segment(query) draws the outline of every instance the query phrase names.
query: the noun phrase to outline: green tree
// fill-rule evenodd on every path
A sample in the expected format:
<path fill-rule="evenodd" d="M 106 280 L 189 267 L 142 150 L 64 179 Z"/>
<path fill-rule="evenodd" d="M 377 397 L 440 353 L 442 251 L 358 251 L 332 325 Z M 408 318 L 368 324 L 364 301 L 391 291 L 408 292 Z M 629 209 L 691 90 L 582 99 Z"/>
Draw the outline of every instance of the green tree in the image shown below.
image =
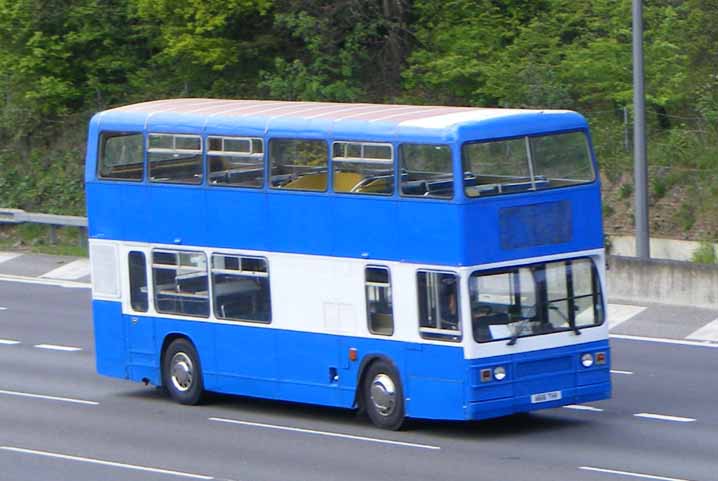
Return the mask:
<path fill-rule="evenodd" d="M 332 100 L 353 101 L 366 100 L 381 101 L 395 97 L 401 90 L 400 76 L 408 49 L 408 2 L 404 0 L 344 0 L 340 1 L 311 0 L 302 2 L 278 2 L 275 14 L 275 27 L 286 40 L 281 53 L 274 58 L 274 66 L 262 72 L 262 85 L 271 97 L 292 100 Z"/>
<path fill-rule="evenodd" d="M 245 97 L 257 95 L 256 81 L 260 67 L 269 64 L 268 60 L 276 48 L 276 37 L 271 34 L 271 19 L 267 14 L 272 5 L 270 0 L 131 0 L 136 29 L 148 40 L 149 60 L 131 76 L 132 87 L 137 93 L 144 92 L 145 97 L 174 96 L 225 96 Z"/>

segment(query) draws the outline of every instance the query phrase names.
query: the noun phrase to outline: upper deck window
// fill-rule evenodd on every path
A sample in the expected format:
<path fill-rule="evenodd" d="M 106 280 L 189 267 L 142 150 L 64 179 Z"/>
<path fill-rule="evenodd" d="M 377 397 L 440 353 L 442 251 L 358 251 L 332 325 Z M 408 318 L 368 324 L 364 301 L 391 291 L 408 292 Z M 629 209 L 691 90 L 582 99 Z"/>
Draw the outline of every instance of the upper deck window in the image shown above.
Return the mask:
<path fill-rule="evenodd" d="M 150 180 L 154 182 L 180 183 L 187 184 L 198 184 L 202 182 L 202 146 L 201 137 L 196 135 L 166 134 L 148 134 L 148 153 Z"/>
<path fill-rule="evenodd" d="M 464 144 L 463 149 L 464 183 L 466 195 L 470 197 L 483 196 L 552 188 L 592 182 L 595 178 L 587 141 L 583 132 L 573 132 L 563 134 L 523 137 L 497 141 Z"/>
<path fill-rule="evenodd" d="M 333 147 L 333 187 L 335 192 L 363 194 L 378 194 L 391 195 L 393 191 L 394 176 L 393 149 L 391 144 L 348 142 L 334 142 Z"/>
<path fill-rule="evenodd" d="M 402 144 L 400 148 L 401 170 L 401 177 L 400 182 L 402 195 L 432 198 L 453 198 L 453 173 L 450 147 L 446 145 L 420 144 Z"/>
<path fill-rule="evenodd" d="M 271 175 L 270 184 L 272 188 L 311 191 L 327 191 L 328 161 L 327 145 L 325 141 L 321 140 L 293 139 L 272 139 L 269 144 L 271 168 Z"/>
<path fill-rule="evenodd" d="M 258 138 L 228 137 L 219 137 L 211 136 L 207 138 L 208 144 L 207 156 L 209 168 L 209 185 L 235 186 L 259 188 L 263 186 L 264 180 L 264 152 L 262 139 Z"/>
<path fill-rule="evenodd" d="M 102 134 L 101 139 L 100 160 L 98 168 L 98 174 L 100 178 L 106 179 L 129 180 L 138 181 L 143 179 L 144 173 L 143 142 L 143 133 L 124 133 L 108 132 Z"/>

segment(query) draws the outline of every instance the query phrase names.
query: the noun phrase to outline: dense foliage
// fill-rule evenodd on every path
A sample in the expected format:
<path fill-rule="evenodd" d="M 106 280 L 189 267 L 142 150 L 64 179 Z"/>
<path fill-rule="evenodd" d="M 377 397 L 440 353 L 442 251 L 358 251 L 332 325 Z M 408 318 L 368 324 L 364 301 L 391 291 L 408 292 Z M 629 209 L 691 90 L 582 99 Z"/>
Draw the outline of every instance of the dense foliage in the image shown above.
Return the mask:
<path fill-rule="evenodd" d="M 632 85 L 631 54 L 631 0 L 617 0 L 334 0 L 0 0 L 0 206 L 14 206 L 34 210 L 82 213 L 81 177 L 85 126 L 91 113 L 115 105 L 156 98 L 187 96 L 386 102 L 573 109 L 584 113 L 592 123 L 597 151 L 607 177 L 605 185 L 616 193 L 613 203 L 622 203 L 621 186 L 630 182 L 630 141 Z M 714 152 L 718 139 L 718 0 L 645 0 L 646 100 L 649 108 L 653 201 L 658 206 L 677 186 L 689 184 L 672 210 L 694 219 L 663 219 L 657 229 L 689 231 L 712 212 L 718 192 L 714 186 L 718 161 Z M 700 234 L 715 237 L 718 233 L 708 226 Z M 621 205 L 611 205 L 606 214 L 621 212 Z"/>

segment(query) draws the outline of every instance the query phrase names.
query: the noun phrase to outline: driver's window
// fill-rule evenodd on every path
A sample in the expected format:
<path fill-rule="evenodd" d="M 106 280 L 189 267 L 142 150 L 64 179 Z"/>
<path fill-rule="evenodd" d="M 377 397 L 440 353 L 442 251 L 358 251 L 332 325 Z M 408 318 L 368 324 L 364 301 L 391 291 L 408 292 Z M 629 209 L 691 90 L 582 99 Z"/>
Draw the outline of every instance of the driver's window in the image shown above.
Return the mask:
<path fill-rule="evenodd" d="M 422 337 L 449 340 L 460 340 L 461 334 L 460 319 L 458 297 L 458 277 L 453 273 L 430 271 L 418 271 L 417 276 L 417 283 L 419 311 L 419 329 Z"/>

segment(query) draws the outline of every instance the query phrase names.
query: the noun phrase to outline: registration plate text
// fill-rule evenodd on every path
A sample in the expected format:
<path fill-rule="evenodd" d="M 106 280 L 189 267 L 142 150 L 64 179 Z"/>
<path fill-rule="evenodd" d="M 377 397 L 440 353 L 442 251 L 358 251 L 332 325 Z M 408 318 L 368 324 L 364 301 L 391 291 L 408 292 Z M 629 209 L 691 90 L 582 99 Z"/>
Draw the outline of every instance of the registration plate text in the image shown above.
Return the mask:
<path fill-rule="evenodd" d="M 540 403 L 559 400 L 563 397 L 561 391 L 552 391 L 550 392 L 540 393 L 531 395 L 531 403 Z"/>

